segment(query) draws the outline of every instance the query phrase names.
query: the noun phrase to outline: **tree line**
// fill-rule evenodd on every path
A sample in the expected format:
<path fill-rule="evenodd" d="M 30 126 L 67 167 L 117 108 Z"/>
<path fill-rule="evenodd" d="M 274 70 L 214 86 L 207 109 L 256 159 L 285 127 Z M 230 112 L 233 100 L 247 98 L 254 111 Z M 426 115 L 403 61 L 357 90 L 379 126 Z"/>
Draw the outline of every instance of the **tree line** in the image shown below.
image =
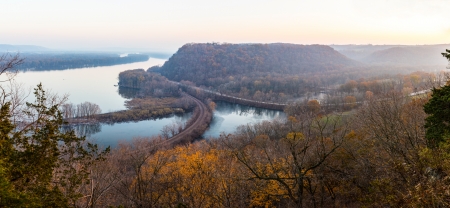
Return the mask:
<path fill-rule="evenodd" d="M 124 102 L 127 110 L 105 113 L 106 114 L 97 115 L 95 118 L 99 121 L 112 124 L 116 123 L 134 121 L 136 122 L 141 120 L 156 119 L 164 117 L 175 114 L 182 114 L 193 110 L 196 104 L 189 99 L 185 97 L 181 97 L 177 98 L 173 97 L 163 98 L 135 98 Z"/>
<path fill-rule="evenodd" d="M 116 54 L 104 53 L 24 53 L 20 56 L 24 58 L 23 63 L 17 67 L 17 69 L 26 70 L 59 70 L 75 68 L 95 67 L 100 66 L 110 66 L 114 65 L 123 64 L 146 61 L 149 59 L 149 56 L 144 54 L 128 54 L 128 56 L 122 57 Z"/>
<path fill-rule="evenodd" d="M 135 95 L 138 97 L 149 97 L 147 96 L 156 97 L 180 97 L 177 85 L 169 81 L 164 77 L 158 74 L 145 71 L 142 69 L 135 69 L 133 70 L 129 70 L 119 73 L 119 87 L 122 87 L 139 89 L 139 93 Z"/>
<path fill-rule="evenodd" d="M 193 110 L 195 106 L 194 102 L 184 96 L 181 96 L 178 85 L 168 81 L 168 79 L 158 74 L 147 72 L 142 69 L 133 69 L 119 73 L 119 94 L 125 98 L 130 99 L 124 102 L 128 110 L 107 113 L 95 117 L 100 121 L 110 123 L 136 121 L 159 118 L 174 114 L 181 113 Z"/>
<path fill-rule="evenodd" d="M 100 108 L 97 104 L 89 102 L 85 102 L 76 105 L 72 103 L 67 103 L 63 104 L 60 108 L 60 110 L 64 119 L 79 118 L 85 118 L 90 119 L 101 113 L 101 109 Z"/>

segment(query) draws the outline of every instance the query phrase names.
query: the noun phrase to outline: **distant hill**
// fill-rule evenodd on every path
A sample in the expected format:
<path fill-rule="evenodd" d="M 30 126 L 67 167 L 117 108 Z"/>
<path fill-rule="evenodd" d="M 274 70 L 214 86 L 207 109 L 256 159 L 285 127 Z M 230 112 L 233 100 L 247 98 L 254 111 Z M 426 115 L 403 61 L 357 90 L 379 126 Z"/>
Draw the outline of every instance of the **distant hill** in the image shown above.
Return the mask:
<path fill-rule="evenodd" d="M 0 44 L 0 52 L 30 52 L 45 51 L 49 51 L 50 49 L 44 47 L 32 45 L 16 45 Z"/>
<path fill-rule="evenodd" d="M 404 66 L 425 66 L 446 65 L 447 61 L 442 57 L 441 53 L 445 51 L 445 49 L 450 49 L 450 44 L 441 44 L 439 45 L 420 45 L 416 46 L 400 45 L 331 45 L 335 50 L 348 57 L 366 64 L 375 65 Z"/>
<path fill-rule="evenodd" d="M 209 78 L 236 76 L 252 76 L 264 74 L 301 75 L 305 73 L 323 73 L 329 71 L 333 71 L 359 64 L 339 53 L 329 46 L 321 45 L 306 45 L 284 44 L 280 43 L 272 44 L 220 44 L 208 43 L 206 44 L 187 44 L 183 46 L 162 66 L 160 70 L 162 74 L 170 79 L 179 81 L 184 80 L 192 81 L 198 84 L 204 84 Z"/>
<path fill-rule="evenodd" d="M 418 66 L 441 65 L 447 65 L 447 60 L 442 57 L 441 53 L 445 52 L 445 49 L 450 49 L 450 45 L 431 45 L 429 46 L 411 46 L 395 47 L 377 51 L 366 57 L 359 60 L 365 63 L 373 64 L 392 65 L 409 65 Z"/>
<path fill-rule="evenodd" d="M 368 56 L 377 51 L 379 51 L 395 47 L 400 47 L 403 45 L 370 45 L 372 44 L 366 45 L 356 45 L 350 44 L 352 45 L 330 45 L 330 48 L 331 47 L 340 53 L 350 58 L 358 61 Z"/>

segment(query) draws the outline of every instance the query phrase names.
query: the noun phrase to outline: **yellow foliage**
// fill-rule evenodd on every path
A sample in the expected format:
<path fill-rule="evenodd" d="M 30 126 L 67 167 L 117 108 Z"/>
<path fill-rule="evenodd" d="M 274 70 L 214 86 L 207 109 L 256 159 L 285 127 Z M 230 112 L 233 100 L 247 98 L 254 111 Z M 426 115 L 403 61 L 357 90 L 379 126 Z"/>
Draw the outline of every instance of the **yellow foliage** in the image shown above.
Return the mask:
<path fill-rule="evenodd" d="M 298 120 L 293 116 L 289 116 L 288 119 L 290 122 L 294 123 L 298 123 Z"/>
<path fill-rule="evenodd" d="M 229 186 L 233 186 L 235 179 L 229 175 L 236 173 L 233 165 L 230 165 L 230 161 L 225 161 L 229 155 L 225 150 L 209 149 L 204 148 L 207 145 L 202 142 L 199 144 L 191 144 L 187 146 L 180 146 L 167 150 L 159 151 L 147 161 L 147 165 L 144 170 L 144 180 L 153 182 L 156 177 L 161 184 L 168 184 L 165 190 L 160 190 L 163 194 L 158 200 L 163 204 L 167 206 L 175 206 L 181 202 L 191 207 L 220 207 L 229 193 L 226 192 L 237 188 Z M 162 157 L 168 162 L 163 165 L 158 165 Z M 155 197 L 150 195 L 147 197 Z M 156 171 L 159 174 L 155 175 Z"/>
<path fill-rule="evenodd" d="M 303 139 L 304 137 L 304 135 L 300 132 L 290 132 L 286 137 L 286 139 L 293 140 L 299 139 Z"/>

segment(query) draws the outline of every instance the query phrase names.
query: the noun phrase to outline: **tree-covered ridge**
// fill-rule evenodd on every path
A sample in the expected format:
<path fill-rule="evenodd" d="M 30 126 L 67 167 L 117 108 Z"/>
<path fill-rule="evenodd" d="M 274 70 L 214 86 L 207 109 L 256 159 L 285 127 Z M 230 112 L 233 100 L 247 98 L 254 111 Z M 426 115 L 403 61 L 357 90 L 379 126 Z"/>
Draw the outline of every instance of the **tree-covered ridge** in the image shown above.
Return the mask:
<path fill-rule="evenodd" d="M 198 86 L 207 86 L 223 93 L 243 98 L 274 102 L 285 102 L 286 100 L 302 96 L 307 92 L 317 92 L 321 90 L 319 86 L 330 85 L 343 82 L 361 71 L 360 64 L 347 58 L 328 46 L 318 45 L 272 44 L 222 44 L 209 43 L 205 44 L 187 44 L 182 47 L 161 67 L 153 67 L 148 70 L 155 72 L 159 72 L 170 80 L 181 81 L 189 81 Z"/>
<path fill-rule="evenodd" d="M 102 66 L 107 66 L 130 63 L 137 62 L 147 61 L 149 58 L 149 56 L 144 54 L 130 54 L 127 56 L 122 57 L 116 54 L 104 53 L 25 53 L 20 56 L 24 58 L 24 62 L 17 69 L 42 70 L 57 70 L 75 68 L 93 67 Z"/>
<path fill-rule="evenodd" d="M 211 44 L 187 44 L 180 48 L 161 68 L 162 74 L 167 77 L 178 81 L 183 80 L 191 80 L 198 84 L 206 82 L 208 78 L 242 75 L 246 75 L 258 73 L 299 74 L 313 72 L 324 72 L 339 69 L 344 67 L 357 65 L 355 62 L 340 54 L 330 47 L 322 45 L 305 45 L 283 44 Z"/>

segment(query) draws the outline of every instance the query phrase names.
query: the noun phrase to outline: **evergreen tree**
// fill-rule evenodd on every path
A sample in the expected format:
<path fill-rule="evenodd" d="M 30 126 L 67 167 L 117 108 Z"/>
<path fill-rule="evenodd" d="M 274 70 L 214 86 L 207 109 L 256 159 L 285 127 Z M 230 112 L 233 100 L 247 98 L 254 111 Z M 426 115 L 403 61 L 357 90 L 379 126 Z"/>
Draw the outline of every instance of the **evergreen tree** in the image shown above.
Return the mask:
<path fill-rule="evenodd" d="M 432 96 L 428 103 L 424 104 L 424 111 L 429 115 L 426 119 L 425 127 L 426 129 L 426 136 L 429 147 L 437 147 L 440 143 L 445 142 L 450 138 L 450 84 L 448 81 L 445 86 L 438 88 L 432 88 Z M 441 54 L 450 61 L 450 50 L 446 50 L 446 53 Z"/>
<path fill-rule="evenodd" d="M 446 52 L 442 53 L 442 55 L 448 59 L 450 62 L 450 50 L 448 49 L 447 48 Z"/>
<path fill-rule="evenodd" d="M 27 108 L 22 113 L 23 120 L 13 122 L 11 111 L 11 103 L 7 101 L 9 94 L 4 91 L 1 95 L 0 120 L 0 207 L 75 207 L 77 199 L 83 196 L 78 190 L 83 183 L 87 183 L 90 169 L 95 162 L 103 159 L 104 154 L 109 151 L 109 147 L 101 153 L 96 145 L 86 142 L 84 137 L 77 137 L 73 131 L 62 131 L 61 125 L 65 124 L 62 114 L 58 109 L 59 106 L 49 102 L 41 84 L 33 91 L 37 101 L 33 103 L 26 103 Z M 18 56 L 11 57 L 3 55 L 0 59 L 0 75 L 12 69 L 22 61 Z"/>

